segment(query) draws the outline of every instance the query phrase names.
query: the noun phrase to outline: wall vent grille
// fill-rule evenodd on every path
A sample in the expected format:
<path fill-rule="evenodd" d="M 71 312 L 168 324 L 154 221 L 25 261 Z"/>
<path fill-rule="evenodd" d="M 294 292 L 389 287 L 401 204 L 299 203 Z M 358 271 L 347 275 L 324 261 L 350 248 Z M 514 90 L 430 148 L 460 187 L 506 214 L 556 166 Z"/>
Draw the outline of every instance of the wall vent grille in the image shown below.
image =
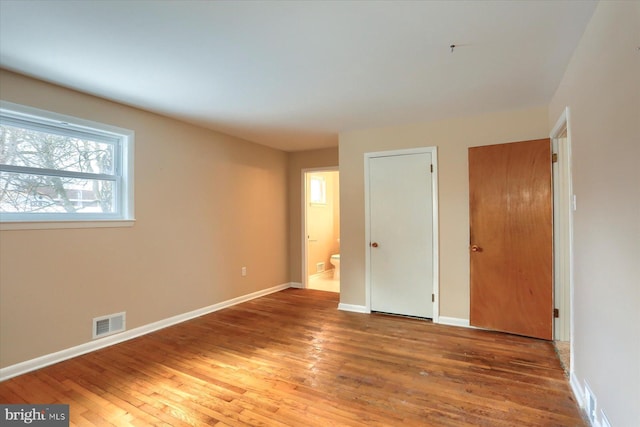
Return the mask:
<path fill-rule="evenodd" d="M 126 327 L 126 313 L 124 312 L 93 318 L 93 339 L 99 338 L 124 331 Z"/>
<path fill-rule="evenodd" d="M 585 389 L 585 409 L 588 418 L 592 425 L 595 423 L 597 415 L 596 411 L 597 409 L 597 401 L 595 396 L 586 381 L 584 382 Z"/>

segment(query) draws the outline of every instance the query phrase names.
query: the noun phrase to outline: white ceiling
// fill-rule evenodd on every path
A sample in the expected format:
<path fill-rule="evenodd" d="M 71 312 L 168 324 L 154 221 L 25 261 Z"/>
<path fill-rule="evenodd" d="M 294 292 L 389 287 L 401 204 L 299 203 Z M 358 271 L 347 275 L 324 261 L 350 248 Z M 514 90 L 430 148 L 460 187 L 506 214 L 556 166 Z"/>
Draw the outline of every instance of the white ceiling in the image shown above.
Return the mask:
<path fill-rule="evenodd" d="M 329 1 L 24 1 L 0 0 L 0 63 L 2 67 L 88 93 L 180 119 L 286 151 L 295 151 L 337 145 L 338 132 L 542 105 L 547 105 L 597 4 L 592 1 Z M 451 54 L 449 44 L 459 45 Z"/>

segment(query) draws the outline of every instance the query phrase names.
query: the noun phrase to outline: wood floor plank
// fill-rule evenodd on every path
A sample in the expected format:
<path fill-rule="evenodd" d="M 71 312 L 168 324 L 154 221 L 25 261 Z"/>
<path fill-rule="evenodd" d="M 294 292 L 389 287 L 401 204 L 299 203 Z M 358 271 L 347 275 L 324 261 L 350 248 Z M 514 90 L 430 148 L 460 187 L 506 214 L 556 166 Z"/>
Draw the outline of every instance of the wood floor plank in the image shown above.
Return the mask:
<path fill-rule="evenodd" d="M 266 296 L 33 372 L 0 383 L 0 403 L 70 403 L 70 425 L 165 426 L 469 426 L 585 426 L 553 347 L 549 342 L 500 333 L 438 325 L 427 321 L 377 314 L 358 314 L 339 311 L 337 294 L 313 290 L 291 289 Z"/>

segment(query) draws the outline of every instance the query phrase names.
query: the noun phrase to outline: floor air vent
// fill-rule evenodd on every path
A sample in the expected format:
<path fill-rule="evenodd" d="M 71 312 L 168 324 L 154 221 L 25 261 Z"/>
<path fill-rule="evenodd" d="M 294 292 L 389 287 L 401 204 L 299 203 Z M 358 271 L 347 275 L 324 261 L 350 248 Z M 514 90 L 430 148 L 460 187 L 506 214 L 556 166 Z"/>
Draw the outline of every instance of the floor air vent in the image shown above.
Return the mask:
<path fill-rule="evenodd" d="M 99 338 L 119 332 L 124 331 L 126 326 L 126 312 L 117 313 L 105 316 L 97 317 L 93 319 L 93 339 Z"/>

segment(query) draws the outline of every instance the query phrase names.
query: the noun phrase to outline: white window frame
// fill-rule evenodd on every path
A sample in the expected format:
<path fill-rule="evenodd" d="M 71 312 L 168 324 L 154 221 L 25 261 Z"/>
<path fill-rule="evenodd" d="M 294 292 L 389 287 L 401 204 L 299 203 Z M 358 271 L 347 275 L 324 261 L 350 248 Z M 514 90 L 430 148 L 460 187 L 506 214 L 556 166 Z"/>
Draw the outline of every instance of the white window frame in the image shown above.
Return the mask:
<path fill-rule="evenodd" d="M 20 124 L 28 122 L 30 128 L 35 128 L 39 126 L 53 128 L 66 134 L 80 136 L 85 135 L 100 140 L 115 144 L 114 175 L 86 174 L 79 172 L 54 171 L 40 170 L 47 174 L 58 176 L 99 179 L 107 179 L 113 181 L 116 189 L 115 212 L 111 213 L 8 213 L 0 212 L 0 230 L 54 228 L 118 227 L 134 225 L 134 131 L 105 124 L 0 100 L 0 122 Z M 35 173 L 37 169 L 5 165 L 0 165 L 0 171 L 24 173 Z"/>

